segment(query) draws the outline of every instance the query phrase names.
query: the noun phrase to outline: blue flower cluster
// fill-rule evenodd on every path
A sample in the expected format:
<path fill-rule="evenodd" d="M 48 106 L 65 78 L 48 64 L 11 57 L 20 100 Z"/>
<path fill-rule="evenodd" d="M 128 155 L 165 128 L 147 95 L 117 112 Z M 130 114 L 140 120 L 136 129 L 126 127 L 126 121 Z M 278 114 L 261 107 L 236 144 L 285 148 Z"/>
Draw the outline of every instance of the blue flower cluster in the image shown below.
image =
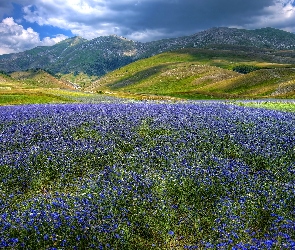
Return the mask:
<path fill-rule="evenodd" d="M 115 103 L 11 106 L 0 107 L 0 247 L 15 249 L 205 249 L 295 249 L 295 114 L 254 108 L 240 107 L 219 102 L 165 103 L 139 102 L 135 103 Z"/>

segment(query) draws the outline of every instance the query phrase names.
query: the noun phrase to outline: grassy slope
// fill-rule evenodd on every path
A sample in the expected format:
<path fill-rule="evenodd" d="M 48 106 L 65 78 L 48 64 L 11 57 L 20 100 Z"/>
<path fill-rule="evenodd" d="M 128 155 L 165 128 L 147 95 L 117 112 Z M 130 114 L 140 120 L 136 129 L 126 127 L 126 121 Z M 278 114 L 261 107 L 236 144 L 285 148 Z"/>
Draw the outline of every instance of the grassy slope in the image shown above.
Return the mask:
<path fill-rule="evenodd" d="M 79 72 L 81 73 L 77 74 L 72 73 L 66 74 L 59 74 L 58 76 L 60 80 L 67 81 L 71 82 L 81 87 L 82 88 L 88 87 L 94 81 L 98 79 L 98 77 L 96 76 L 90 76 L 84 73 Z"/>
<path fill-rule="evenodd" d="M 276 97 L 295 98 L 295 69 L 289 68 L 277 68 L 275 69 L 264 69 L 249 73 L 245 75 L 241 75 L 235 78 L 213 83 L 209 85 L 202 87 L 199 91 L 203 93 L 213 93 L 216 95 L 227 95 L 230 97 L 245 97 L 249 98 L 270 97 Z"/>
<path fill-rule="evenodd" d="M 14 80 L 18 80 L 22 81 L 23 85 L 30 89 L 33 88 L 49 88 L 70 89 L 74 90 L 74 87 L 68 84 L 64 81 L 58 79 L 54 77 L 48 73 L 42 70 L 27 70 L 29 71 L 16 72 L 12 73 L 11 76 Z"/>
<path fill-rule="evenodd" d="M 73 91 L 73 87 L 55 78 L 49 74 L 43 71 L 28 71 L 24 72 L 16 72 L 12 74 L 12 76 L 0 74 L 0 105 L 30 104 L 32 103 L 36 104 L 41 103 L 59 103 L 72 102 L 79 98 L 85 98 L 89 96 L 89 94 L 81 93 Z"/>
<path fill-rule="evenodd" d="M 162 95 L 192 99 L 209 98 L 221 98 L 242 97 L 246 98 L 265 97 L 279 97 L 294 98 L 294 80 L 295 72 L 291 65 L 287 64 L 275 63 L 276 57 L 271 58 L 258 53 L 249 53 L 241 51 L 189 49 L 186 49 L 181 51 L 165 53 L 146 59 L 138 61 L 110 73 L 96 81 L 87 90 L 95 91 L 137 94 Z M 265 68 L 246 75 L 244 75 L 231 71 L 233 67 L 242 64 L 253 65 Z"/>

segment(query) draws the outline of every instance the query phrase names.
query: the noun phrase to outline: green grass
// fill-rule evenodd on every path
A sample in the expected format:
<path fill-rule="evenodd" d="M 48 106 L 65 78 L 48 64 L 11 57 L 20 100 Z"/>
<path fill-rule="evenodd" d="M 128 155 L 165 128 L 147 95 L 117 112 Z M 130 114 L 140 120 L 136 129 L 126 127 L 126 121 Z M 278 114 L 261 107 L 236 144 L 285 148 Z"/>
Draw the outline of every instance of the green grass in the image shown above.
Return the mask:
<path fill-rule="evenodd" d="M 68 99 L 50 94 L 48 94 L 40 92 L 27 92 L 19 93 L 14 92 L 10 93 L 1 93 L 0 98 L 0 105 L 8 105 L 25 104 L 29 104 L 58 103 L 64 103 L 69 101 Z"/>
<path fill-rule="evenodd" d="M 238 105 L 246 106 L 250 107 L 263 108 L 277 110 L 289 112 L 295 112 L 295 101 L 291 102 L 281 101 L 274 101 L 268 100 L 270 101 L 265 100 L 267 101 L 262 101 L 256 102 L 258 101 L 248 102 L 237 102 Z"/>
<path fill-rule="evenodd" d="M 89 103 L 110 102 L 117 98 L 105 95 L 86 93 L 78 91 L 74 91 L 57 89 L 51 89 L 39 88 L 37 89 L 28 89 L 8 90 L 10 91 L 0 89 L 0 105 L 8 105 L 37 104 L 70 103 Z"/>

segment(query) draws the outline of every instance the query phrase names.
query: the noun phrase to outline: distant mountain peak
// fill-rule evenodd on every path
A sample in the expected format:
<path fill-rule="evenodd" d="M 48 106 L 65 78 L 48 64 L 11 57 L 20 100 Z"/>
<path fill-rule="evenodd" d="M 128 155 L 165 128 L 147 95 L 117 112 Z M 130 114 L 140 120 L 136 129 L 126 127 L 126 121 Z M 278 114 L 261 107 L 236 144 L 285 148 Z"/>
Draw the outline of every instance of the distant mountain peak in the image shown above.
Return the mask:
<path fill-rule="evenodd" d="M 56 44 L 70 44 L 68 45 L 72 46 L 76 45 L 80 43 L 87 42 L 88 40 L 84 38 L 83 38 L 80 36 L 73 36 L 75 37 L 71 37 L 64 40 Z"/>

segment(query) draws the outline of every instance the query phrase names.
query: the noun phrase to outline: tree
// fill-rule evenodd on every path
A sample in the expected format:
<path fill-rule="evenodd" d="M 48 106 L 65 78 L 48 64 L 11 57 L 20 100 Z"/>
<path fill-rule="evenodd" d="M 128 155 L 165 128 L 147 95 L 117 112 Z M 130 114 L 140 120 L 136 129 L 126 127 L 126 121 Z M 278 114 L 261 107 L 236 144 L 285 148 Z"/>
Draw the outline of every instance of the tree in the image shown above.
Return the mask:
<path fill-rule="evenodd" d="M 251 65 L 238 65 L 234 67 L 233 66 L 233 71 L 235 71 L 239 73 L 245 74 L 249 74 L 248 73 L 261 69 L 259 67 Z"/>

